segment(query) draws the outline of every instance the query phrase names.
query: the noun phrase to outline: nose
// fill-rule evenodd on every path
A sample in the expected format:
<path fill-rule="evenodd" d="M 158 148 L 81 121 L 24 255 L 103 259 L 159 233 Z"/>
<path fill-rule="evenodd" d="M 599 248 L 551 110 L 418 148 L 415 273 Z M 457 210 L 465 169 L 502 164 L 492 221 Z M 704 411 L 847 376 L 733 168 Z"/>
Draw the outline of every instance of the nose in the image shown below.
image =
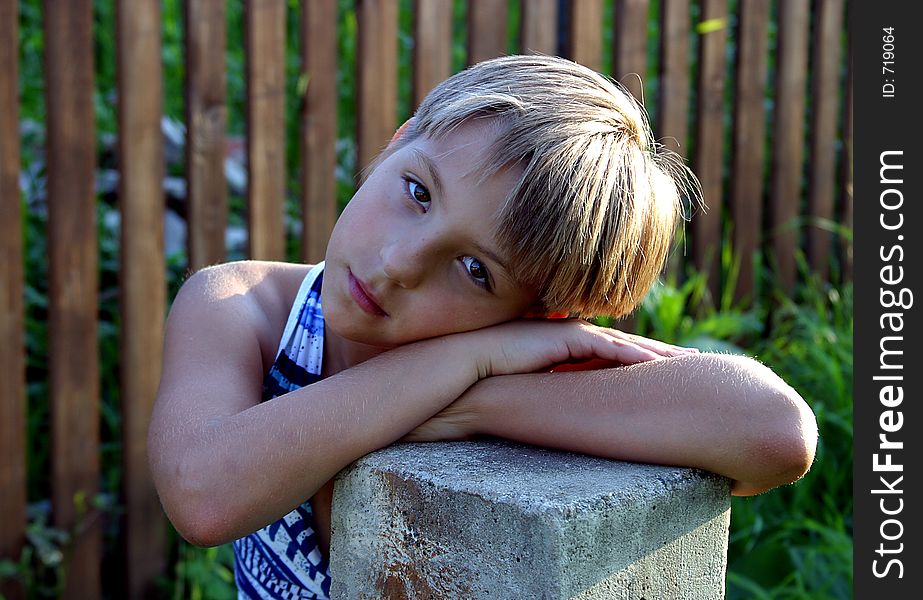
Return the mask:
<path fill-rule="evenodd" d="M 418 286 L 425 276 L 435 256 L 436 251 L 435 240 L 420 237 L 400 236 L 387 243 L 381 250 L 382 267 L 385 275 L 400 287 L 409 289 Z"/>

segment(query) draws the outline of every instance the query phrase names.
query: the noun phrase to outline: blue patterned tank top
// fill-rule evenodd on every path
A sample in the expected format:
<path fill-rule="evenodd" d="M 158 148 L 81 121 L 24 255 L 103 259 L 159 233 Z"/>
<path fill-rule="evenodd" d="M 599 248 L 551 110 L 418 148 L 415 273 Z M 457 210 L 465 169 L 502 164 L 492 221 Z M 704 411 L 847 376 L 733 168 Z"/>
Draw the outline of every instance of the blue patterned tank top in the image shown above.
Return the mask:
<path fill-rule="evenodd" d="M 330 578 L 328 558 L 322 555 L 315 532 L 311 502 L 307 501 L 277 521 L 233 543 L 235 559 L 235 577 L 239 599 L 329 599 Z M 276 359 L 264 381 L 262 400 L 266 401 L 320 380 L 324 345 L 324 322 L 321 304 L 321 289 L 324 263 L 322 262 L 310 270 L 300 287 L 282 335 Z"/>

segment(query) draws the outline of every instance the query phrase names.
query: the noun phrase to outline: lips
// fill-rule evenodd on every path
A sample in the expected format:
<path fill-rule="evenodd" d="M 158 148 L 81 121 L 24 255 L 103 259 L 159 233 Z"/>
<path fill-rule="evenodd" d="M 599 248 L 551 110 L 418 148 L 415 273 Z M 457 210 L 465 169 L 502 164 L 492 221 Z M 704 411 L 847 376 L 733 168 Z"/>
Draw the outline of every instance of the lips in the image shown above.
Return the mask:
<path fill-rule="evenodd" d="M 350 291 L 353 298 L 359 306 L 366 312 L 372 315 L 379 316 L 387 316 L 387 314 L 378 304 L 375 298 L 367 291 L 367 287 L 350 272 L 348 273 Z"/>

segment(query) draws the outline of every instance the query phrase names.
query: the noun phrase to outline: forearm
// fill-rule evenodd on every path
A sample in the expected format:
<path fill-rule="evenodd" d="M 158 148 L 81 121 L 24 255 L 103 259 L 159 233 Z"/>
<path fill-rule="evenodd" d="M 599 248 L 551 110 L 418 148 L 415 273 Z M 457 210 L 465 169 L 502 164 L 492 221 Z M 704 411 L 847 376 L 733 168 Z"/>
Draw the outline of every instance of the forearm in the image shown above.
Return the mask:
<path fill-rule="evenodd" d="M 150 442 L 153 471 L 165 508 L 180 532 L 200 545 L 212 545 L 238 538 L 273 521 L 306 500 L 345 466 L 363 455 L 390 444 L 458 398 L 478 377 L 476 368 L 467 368 L 471 351 L 455 337 L 430 340 L 398 348 L 307 387 L 229 415 L 188 413 L 179 425 L 169 427 L 157 425 L 170 409 L 171 393 L 163 390 L 154 417 Z"/>
<path fill-rule="evenodd" d="M 221 543 L 248 533 L 277 519 L 311 496 L 347 464 L 366 454 L 400 439 L 461 397 L 472 384 L 485 377 L 530 372 L 564 362 L 597 358 L 620 362 L 647 360 L 660 355 L 650 348 L 652 341 L 639 343 L 630 336 L 581 322 L 513 321 L 486 328 L 429 339 L 396 348 L 311 385 L 265 403 L 257 404 L 267 343 L 256 335 L 275 328 L 252 326 L 263 317 L 244 296 L 231 294 L 213 302 L 193 289 L 176 301 L 166 331 L 164 372 L 149 432 L 150 461 L 155 484 L 170 520 L 185 537 L 202 545 Z M 227 349 L 218 359 L 215 349 Z"/>
<path fill-rule="evenodd" d="M 735 494 L 754 494 L 797 479 L 807 470 L 813 458 L 817 435 L 813 414 L 801 398 L 768 369 L 749 359 L 724 355 L 701 354 L 647 362 L 620 368 L 581 372 L 516 375 L 487 378 L 471 388 L 461 400 L 470 405 L 475 432 L 519 441 L 624 460 L 696 467 L 724 475 L 734 480 Z"/>

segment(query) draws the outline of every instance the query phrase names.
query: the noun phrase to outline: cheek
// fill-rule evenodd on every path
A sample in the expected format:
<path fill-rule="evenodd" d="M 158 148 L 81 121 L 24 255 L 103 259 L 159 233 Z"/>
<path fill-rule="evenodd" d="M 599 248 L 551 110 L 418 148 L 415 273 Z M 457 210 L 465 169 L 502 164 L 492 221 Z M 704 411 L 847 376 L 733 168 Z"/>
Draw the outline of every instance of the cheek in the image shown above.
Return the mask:
<path fill-rule="evenodd" d="M 460 294 L 441 294 L 437 296 L 432 296 L 414 306 L 411 312 L 414 316 L 412 327 L 417 337 L 424 337 L 469 331 L 498 324 L 516 317 L 516 314 L 509 314 L 497 308 L 480 306 Z"/>
<path fill-rule="evenodd" d="M 381 223 L 381 218 L 374 216 L 377 214 L 367 202 L 363 202 L 361 198 L 355 197 L 344 209 L 337 220 L 331 234 L 329 244 L 341 250 L 348 249 L 354 249 L 358 241 L 369 240 L 374 233 L 376 226 Z"/>

